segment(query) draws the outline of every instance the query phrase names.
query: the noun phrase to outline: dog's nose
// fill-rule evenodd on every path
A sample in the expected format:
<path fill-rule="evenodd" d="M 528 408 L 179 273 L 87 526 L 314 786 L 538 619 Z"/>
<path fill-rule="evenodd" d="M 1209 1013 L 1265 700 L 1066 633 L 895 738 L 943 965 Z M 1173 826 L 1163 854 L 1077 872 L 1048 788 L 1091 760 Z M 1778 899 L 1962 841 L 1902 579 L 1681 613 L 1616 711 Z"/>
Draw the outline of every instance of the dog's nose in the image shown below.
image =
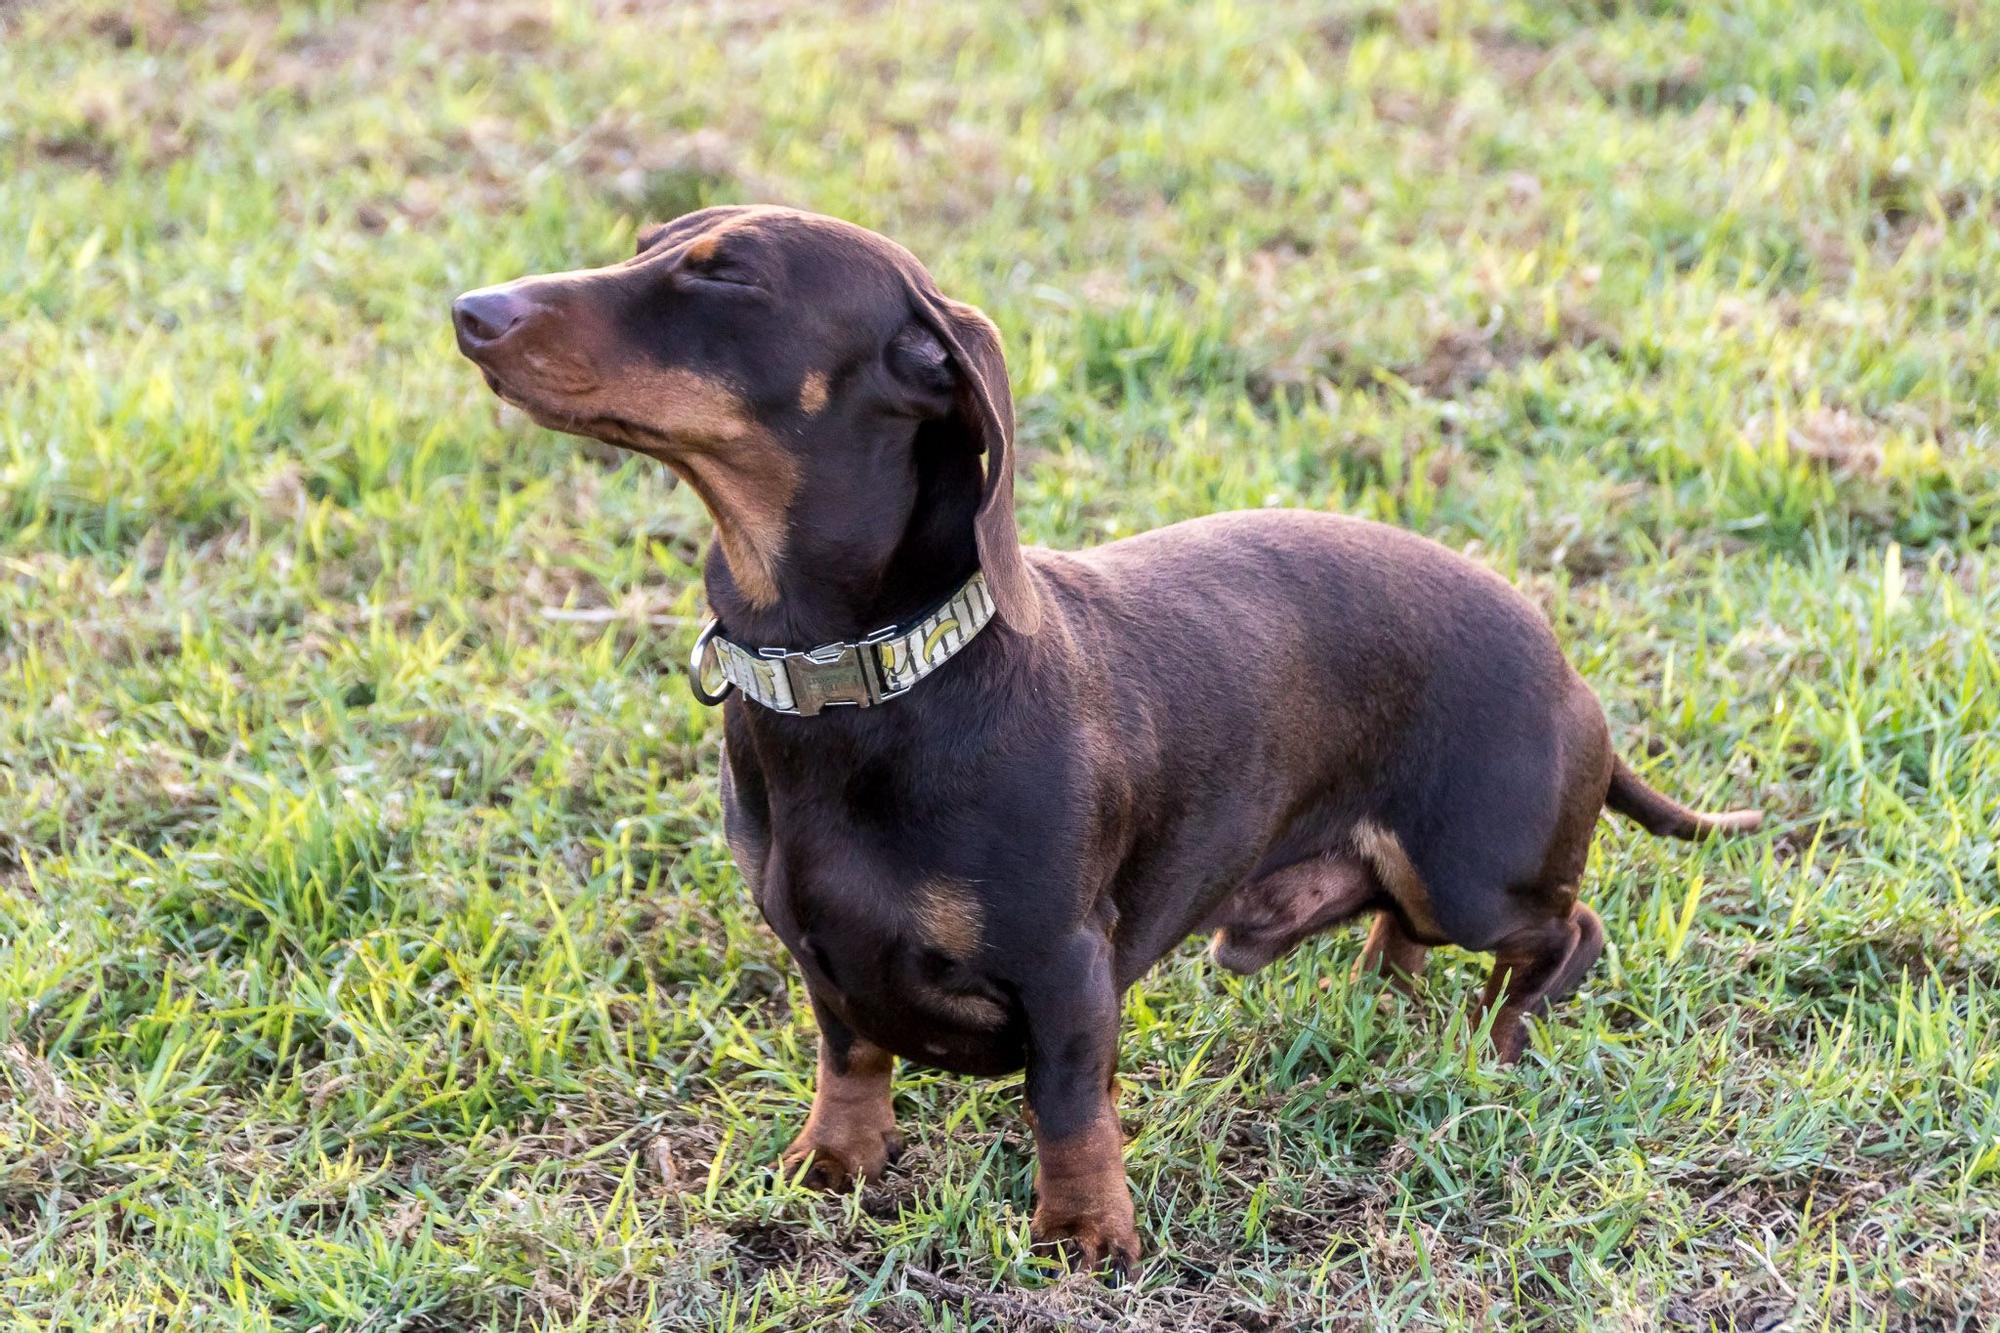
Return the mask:
<path fill-rule="evenodd" d="M 530 309 L 530 302 L 503 288 L 488 288 L 467 293 L 457 298 L 452 307 L 455 326 L 462 342 L 478 345 L 494 343 L 520 324 Z"/>

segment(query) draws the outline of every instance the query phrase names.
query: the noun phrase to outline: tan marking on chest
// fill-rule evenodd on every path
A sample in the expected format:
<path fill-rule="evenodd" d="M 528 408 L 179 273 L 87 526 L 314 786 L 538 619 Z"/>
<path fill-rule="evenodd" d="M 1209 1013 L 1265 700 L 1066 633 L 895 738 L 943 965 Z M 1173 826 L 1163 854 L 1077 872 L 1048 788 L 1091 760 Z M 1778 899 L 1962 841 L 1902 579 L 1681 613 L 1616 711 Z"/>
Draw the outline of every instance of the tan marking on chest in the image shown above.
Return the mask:
<path fill-rule="evenodd" d="M 995 1031 L 1007 1025 L 1007 1011 L 1000 1003 L 986 996 L 945 990 L 940 988 L 926 988 L 919 1001 L 962 1027 L 978 1031 Z"/>
<path fill-rule="evenodd" d="M 817 415 L 825 406 L 828 398 L 829 386 L 827 374 L 820 371 L 812 371 L 805 376 L 801 384 L 798 401 L 800 410 L 807 415 Z"/>
<path fill-rule="evenodd" d="M 967 885 L 950 879 L 934 878 L 919 885 L 912 900 L 911 913 L 916 930 L 925 943 L 951 957 L 962 961 L 973 956 L 979 949 L 982 923 L 979 904 Z"/>
<path fill-rule="evenodd" d="M 1373 821 L 1364 819 L 1354 826 L 1353 837 L 1357 852 L 1370 863 L 1384 888 L 1396 902 L 1404 917 L 1416 933 L 1436 939 L 1443 935 L 1433 912 L 1427 887 L 1400 841 L 1393 832 Z"/>

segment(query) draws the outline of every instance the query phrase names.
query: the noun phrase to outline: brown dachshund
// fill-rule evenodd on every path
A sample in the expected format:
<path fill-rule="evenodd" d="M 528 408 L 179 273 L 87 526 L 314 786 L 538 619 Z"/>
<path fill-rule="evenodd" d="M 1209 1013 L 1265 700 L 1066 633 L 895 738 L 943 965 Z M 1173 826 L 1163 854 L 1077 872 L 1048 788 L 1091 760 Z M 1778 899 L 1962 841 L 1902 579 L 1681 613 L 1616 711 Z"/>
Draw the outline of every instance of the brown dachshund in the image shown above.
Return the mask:
<path fill-rule="evenodd" d="M 722 787 L 728 840 L 761 912 L 802 968 L 820 1030 L 819 1078 L 810 1116 L 783 1160 L 826 1188 L 877 1177 L 899 1145 L 890 1092 L 894 1057 L 986 1076 L 1023 1068 L 1038 1158 L 1033 1236 L 1124 1267 L 1139 1254 L 1115 1097 L 1121 993 L 1192 931 L 1211 931 L 1222 965 L 1250 971 L 1334 924 L 1374 914 L 1357 972 L 1414 977 L 1430 947 L 1449 943 L 1497 957 L 1480 1006 L 1502 1061 L 1522 1055 L 1528 1019 L 1574 988 L 1603 948 L 1602 925 L 1577 896 L 1596 819 L 1607 805 L 1657 833 L 1687 838 L 1756 828 L 1758 813 L 1698 814 L 1653 790 L 1611 752 L 1604 712 L 1535 607 L 1495 574 L 1430 541 L 1371 522 L 1300 510 L 1221 514 L 1078 553 L 1021 547 L 1012 510 L 1012 402 L 997 330 L 975 309 L 945 298 L 913 255 L 877 234 L 830 218 L 770 207 L 707 208 L 645 233 L 632 260 L 475 290 L 453 306 L 459 345 L 498 394 L 548 426 L 656 457 L 696 490 L 717 526 L 704 581 L 719 626 L 699 646 L 695 687 L 706 699 L 727 691 Z"/>

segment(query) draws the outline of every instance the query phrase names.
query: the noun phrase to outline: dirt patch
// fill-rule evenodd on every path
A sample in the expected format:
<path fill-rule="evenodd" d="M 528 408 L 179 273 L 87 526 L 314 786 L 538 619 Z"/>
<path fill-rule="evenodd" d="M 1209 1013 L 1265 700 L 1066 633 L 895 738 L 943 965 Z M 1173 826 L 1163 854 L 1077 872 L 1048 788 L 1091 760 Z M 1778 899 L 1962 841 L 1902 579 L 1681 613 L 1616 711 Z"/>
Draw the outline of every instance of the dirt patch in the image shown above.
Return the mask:
<path fill-rule="evenodd" d="M 738 1263 L 752 1274 L 759 1274 L 777 1267 L 791 1268 L 799 1264 L 807 1249 L 805 1239 L 798 1226 L 780 1223 L 758 1221 L 745 1223 L 731 1229 L 731 1250 Z"/>
<path fill-rule="evenodd" d="M 10 1076 L 5 1081 L 19 1093 L 32 1116 L 61 1131 L 76 1132 L 86 1122 L 76 1108 L 67 1087 L 48 1062 L 21 1043 L 15 1042 L 0 1050 L 0 1062 Z"/>
<path fill-rule="evenodd" d="M 1439 332 L 1422 361 L 1399 371 L 1400 377 L 1434 399 L 1458 398 L 1497 373 L 1530 360 L 1540 360 L 1565 347 L 1602 347 L 1615 354 L 1621 349 L 1616 334 L 1608 325 L 1581 307 L 1566 307 L 1559 312 L 1555 329 L 1530 334 L 1499 321 L 1485 326 L 1460 325 Z"/>
<path fill-rule="evenodd" d="M 1425 3 L 1379 7 L 1358 16 L 1339 16 L 1320 21 L 1311 31 L 1331 57 L 1345 60 L 1360 37 L 1379 32 L 1393 32 L 1398 41 L 1413 47 L 1438 42 L 1445 28 L 1437 7 Z M 1510 92 L 1524 91 L 1550 63 L 1554 53 L 1550 48 L 1504 28 L 1486 26 L 1473 29 L 1468 35 L 1477 64 Z"/>
<path fill-rule="evenodd" d="M 1526 90 L 1541 74 L 1551 61 L 1553 53 L 1550 49 L 1508 31 L 1485 28 L 1475 31 L 1472 40 L 1481 64 L 1510 92 L 1518 93 Z"/>
<path fill-rule="evenodd" d="M 1436 5 L 1422 2 L 1376 4 L 1357 14 L 1330 17 L 1316 24 L 1313 32 L 1334 53 L 1344 55 L 1361 36 L 1392 31 L 1406 44 L 1419 45 L 1434 42 L 1442 32 L 1442 21 Z"/>
<path fill-rule="evenodd" d="M 1697 56 L 1687 54 L 1663 66 L 1634 68 L 1605 53 L 1597 52 L 1584 56 L 1579 63 L 1585 78 L 1606 102 L 1648 114 L 1692 109 L 1704 102 L 1708 92 L 1705 63 Z"/>
<path fill-rule="evenodd" d="M 169 93 L 150 83 L 98 84 L 79 90 L 68 108 L 71 124 L 35 139 L 32 151 L 44 161 L 110 175 L 125 161 L 147 171 L 159 168 L 188 153 L 194 140 L 192 109 L 175 101 Z"/>
<path fill-rule="evenodd" d="M 42 159 L 56 165 L 92 171 L 101 174 L 110 174 L 116 167 L 118 156 L 115 146 L 86 131 L 80 130 L 45 136 L 35 141 L 33 152 Z"/>
<path fill-rule="evenodd" d="M 1868 418 L 1844 408 L 1821 408 L 1789 423 L 1786 435 L 1787 448 L 1795 455 L 1839 477 L 1872 477 L 1880 471 L 1885 457 L 1880 426 Z M 1748 430 L 1754 436 L 1769 430 L 1760 417 Z"/>
<path fill-rule="evenodd" d="M 85 5 L 48 6 L 44 31 L 51 42 L 80 35 L 122 51 L 136 46 L 161 51 L 187 48 L 208 29 L 209 23 L 170 0 L 128 0 L 114 11 L 91 12 Z M 5 26 L 9 17 L 23 15 L 34 6 L 26 0 L 0 0 L 0 29 Z"/>

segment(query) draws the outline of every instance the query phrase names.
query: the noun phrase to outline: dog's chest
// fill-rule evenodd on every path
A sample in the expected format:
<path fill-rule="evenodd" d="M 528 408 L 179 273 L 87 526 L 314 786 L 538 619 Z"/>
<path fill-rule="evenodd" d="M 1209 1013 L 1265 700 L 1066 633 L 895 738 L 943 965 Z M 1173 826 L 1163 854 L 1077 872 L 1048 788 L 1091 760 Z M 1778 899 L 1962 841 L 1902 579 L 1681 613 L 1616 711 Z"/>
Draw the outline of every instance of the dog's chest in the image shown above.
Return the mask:
<path fill-rule="evenodd" d="M 985 924 L 979 899 L 965 881 L 919 866 L 893 864 L 853 846 L 838 847 L 821 840 L 793 846 L 779 840 L 767 856 L 759 901 L 767 921 L 802 967 L 816 999 L 864 1037 L 908 1059 L 973 1073 L 1019 1067 L 1019 1042 L 1006 994 L 980 971 Z"/>

